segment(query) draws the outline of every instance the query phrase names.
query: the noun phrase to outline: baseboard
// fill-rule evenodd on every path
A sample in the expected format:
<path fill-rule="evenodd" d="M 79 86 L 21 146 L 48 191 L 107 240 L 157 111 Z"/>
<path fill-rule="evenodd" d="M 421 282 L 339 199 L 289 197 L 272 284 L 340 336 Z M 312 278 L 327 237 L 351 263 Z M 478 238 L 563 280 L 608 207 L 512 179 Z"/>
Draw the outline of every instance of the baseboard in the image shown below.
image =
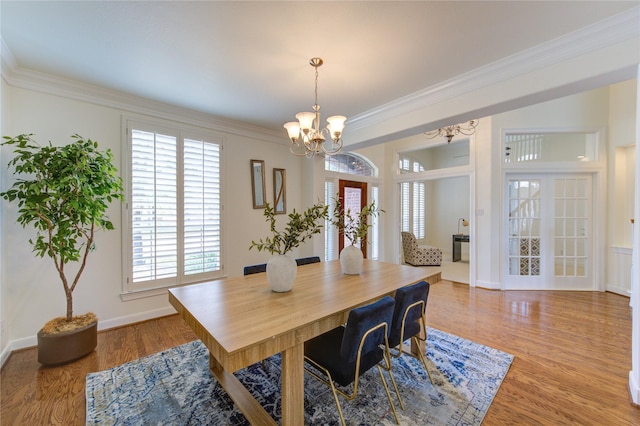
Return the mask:
<path fill-rule="evenodd" d="M 4 366 L 4 363 L 8 360 L 10 356 L 13 351 L 28 348 L 35 347 L 37 344 L 37 335 L 32 336 L 14 340 L 10 340 L 0 356 L 1 362 L 0 366 Z"/>
<path fill-rule="evenodd" d="M 176 310 L 170 306 L 121 317 L 105 320 L 99 320 L 98 325 L 98 330 L 101 331 L 124 326 L 152 319 L 175 314 Z M 0 355 L 0 366 L 4 366 L 4 364 L 9 358 L 13 351 L 37 346 L 37 335 L 27 337 L 10 341 Z"/>
<path fill-rule="evenodd" d="M 175 314 L 176 310 L 170 306 L 126 316 L 105 320 L 99 320 L 98 325 L 98 330 L 100 331 L 119 327 L 156 318 L 169 315 Z"/>
<path fill-rule="evenodd" d="M 636 380 L 633 370 L 629 372 L 629 389 L 632 400 L 632 402 L 636 405 L 640 405 L 640 385 Z"/>
<path fill-rule="evenodd" d="M 500 290 L 501 286 L 499 282 L 491 282 L 479 280 L 476 280 L 475 285 L 475 287 L 478 287 L 493 290 Z"/>
<path fill-rule="evenodd" d="M 624 288 L 616 286 L 608 285 L 606 287 L 606 291 L 621 295 L 623 296 L 630 297 L 630 294 L 629 289 Z"/>

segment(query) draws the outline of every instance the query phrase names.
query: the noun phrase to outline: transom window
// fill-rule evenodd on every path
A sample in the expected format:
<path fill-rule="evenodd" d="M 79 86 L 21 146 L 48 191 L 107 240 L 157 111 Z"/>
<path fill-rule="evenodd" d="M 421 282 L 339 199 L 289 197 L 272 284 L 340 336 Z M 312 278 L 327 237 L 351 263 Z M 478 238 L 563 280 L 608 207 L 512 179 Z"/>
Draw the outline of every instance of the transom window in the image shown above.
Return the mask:
<path fill-rule="evenodd" d="M 325 170 L 330 171 L 349 174 L 374 177 L 377 176 L 377 169 L 367 160 L 357 155 L 350 153 L 346 153 L 344 154 L 338 154 L 331 156 L 325 156 Z"/>

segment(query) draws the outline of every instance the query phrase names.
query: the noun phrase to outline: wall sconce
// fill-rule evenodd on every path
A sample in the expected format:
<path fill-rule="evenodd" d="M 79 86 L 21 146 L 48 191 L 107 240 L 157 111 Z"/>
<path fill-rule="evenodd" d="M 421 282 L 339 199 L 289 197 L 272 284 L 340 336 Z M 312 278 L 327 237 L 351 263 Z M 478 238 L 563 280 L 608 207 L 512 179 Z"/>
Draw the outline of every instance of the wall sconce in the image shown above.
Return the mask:
<path fill-rule="evenodd" d="M 464 227 L 465 227 L 469 226 L 469 222 L 465 219 L 463 218 L 459 218 L 458 221 L 458 235 L 463 235 L 462 231 L 461 233 L 460 230 L 460 228 L 461 222 Z"/>

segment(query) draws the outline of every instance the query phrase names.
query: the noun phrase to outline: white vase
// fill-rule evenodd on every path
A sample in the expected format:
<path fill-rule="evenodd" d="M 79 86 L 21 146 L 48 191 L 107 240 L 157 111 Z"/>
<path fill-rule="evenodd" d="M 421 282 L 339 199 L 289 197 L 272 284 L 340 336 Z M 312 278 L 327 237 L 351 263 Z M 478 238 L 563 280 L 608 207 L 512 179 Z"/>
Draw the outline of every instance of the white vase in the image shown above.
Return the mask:
<path fill-rule="evenodd" d="M 291 290 L 296 277 L 297 269 L 297 263 L 292 257 L 285 255 L 276 255 L 267 261 L 266 271 L 270 289 L 275 292 L 287 292 Z"/>
<path fill-rule="evenodd" d="M 340 254 L 340 261 L 343 274 L 352 275 L 358 275 L 362 271 L 363 261 L 363 254 L 360 248 L 350 245 L 351 246 L 344 247 Z"/>

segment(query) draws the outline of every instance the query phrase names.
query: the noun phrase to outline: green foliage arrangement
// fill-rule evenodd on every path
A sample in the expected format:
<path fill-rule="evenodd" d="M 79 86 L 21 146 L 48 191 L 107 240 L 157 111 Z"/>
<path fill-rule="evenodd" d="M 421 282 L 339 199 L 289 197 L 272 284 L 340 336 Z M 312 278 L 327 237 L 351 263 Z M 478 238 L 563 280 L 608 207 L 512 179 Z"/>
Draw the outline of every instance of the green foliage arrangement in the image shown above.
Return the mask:
<path fill-rule="evenodd" d="M 123 186 L 116 167 L 112 164 L 113 156 L 110 150 L 100 151 L 97 143 L 76 134 L 71 136 L 75 141 L 58 148 L 50 143 L 42 147 L 32 139 L 33 134 L 23 134 L 12 138 L 5 135 L 3 145 L 13 145 L 15 157 L 7 164 L 15 169 L 13 175 L 22 175 L 27 177 L 16 180 L 9 190 L 0 193 L 1 197 L 11 202 L 17 199 L 19 208 L 17 221 L 24 227 L 31 224 L 37 232 L 37 238 L 29 240 L 36 255 L 40 257 L 48 256 L 53 260 L 64 288 L 67 303 L 66 321 L 70 322 L 73 318 L 73 292 L 85 267 L 88 254 L 95 249 L 94 236 L 97 229 L 111 230 L 115 227 L 105 214 L 110 202 L 123 199 Z M 81 261 L 72 283 L 67 277 L 65 270 L 67 263 Z"/>
<path fill-rule="evenodd" d="M 335 206 L 332 213 L 331 223 L 340 229 L 353 246 L 360 240 L 366 237 L 369 229 L 372 226 L 369 222 L 369 217 L 375 217 L 385 211 L 376 207 L 375 200 L 368 205 L 364 206 L 357 214 L 353 212 L 349 208 L 345 211 L 344 207 L 341 201 L 340 194 L 337 194 L 335 198 Z"/>
<path fill-rule="evenodd" d="M 276 229 L 276 221 L 274 209 L 267 202 L 263 213 L 270 225 L 270 229 L 273 235 L 260 240 L 251 242 L 250 249 L 254 247 L 259 251 L 265 250 L 272 254 L 278 254 L 283 255 L 297 247 L 315 234 L 319 234 L 323 225 L 322 221 L 327 218 L 328 211 L 328 207 L 321 203 L 315 204 L 302 213 L 297 212 L 295 209 L 288 215 L 289 220 L 284 230 L 280 231 Z"/>

